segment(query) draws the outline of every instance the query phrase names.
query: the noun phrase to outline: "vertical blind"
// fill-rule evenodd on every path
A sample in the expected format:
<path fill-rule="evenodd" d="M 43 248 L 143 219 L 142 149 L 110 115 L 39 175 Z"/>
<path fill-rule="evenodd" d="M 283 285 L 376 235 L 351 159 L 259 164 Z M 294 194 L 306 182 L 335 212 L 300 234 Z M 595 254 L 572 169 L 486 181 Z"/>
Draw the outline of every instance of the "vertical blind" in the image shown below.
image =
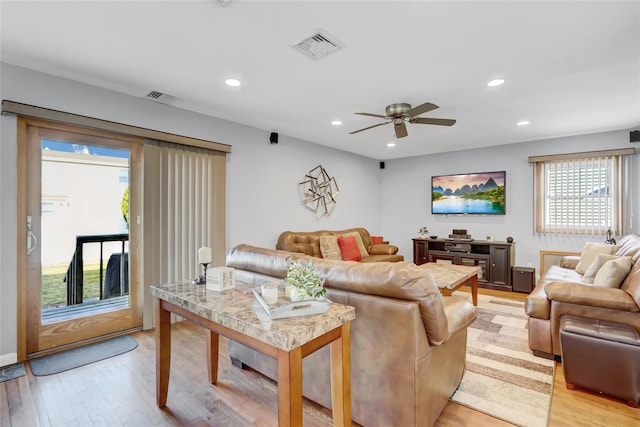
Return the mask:
<path fill-rule="evenodd" d="M 608 153 L 604 152 L 599 155 L 582 155 L 578 153 L 573 157 L 568 155 L 535 160 L 535 183 L 536 189 L 535 205 L 536 231 L 547 233 L 583 234 L 598 235 L 606 233 L 609 229 L 616 234 L 625 234 L 628 230 L 628 212 L 630 204 L 629 156 L 618 153 Z"/>
<path fill-rule="evenodd" d="M 212 247 L 212 263 L 208 267 L 224 265 L 226 253 L 225 237 L 226 169 L 226 158 L 223 152 L 153 140 L 144 140 L 144 197 L 145 237 L 144 257 L 145 285 L 191 280 L 202 273 L 202 266 L 198 265 L 197 252 L 200 247 Z"/>

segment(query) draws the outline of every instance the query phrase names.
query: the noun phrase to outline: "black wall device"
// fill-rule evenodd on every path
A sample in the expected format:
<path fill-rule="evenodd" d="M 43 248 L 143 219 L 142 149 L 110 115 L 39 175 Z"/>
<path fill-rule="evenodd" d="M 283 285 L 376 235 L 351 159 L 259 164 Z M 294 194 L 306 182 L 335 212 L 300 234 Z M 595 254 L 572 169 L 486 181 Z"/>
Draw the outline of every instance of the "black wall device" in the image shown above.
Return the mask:
<path fill-rule="evenodd" d="M 379 164 L 380 169 L 385 169 L 385 162 L 383 161 L 382 160 Z"/>
<path fill-rule="evenodd" d="M 278 142 L 278 133 L 276 132 L 272 132 L 270 135 L 270 140 L 271 144 L 277 144 Z"/>
<path fill-rule="evenodd" d="M 636 142 L 640 142 L 640 130 L 633 130 L 635 131 L 630 131 L 630 141 L 631 143 Z"/>

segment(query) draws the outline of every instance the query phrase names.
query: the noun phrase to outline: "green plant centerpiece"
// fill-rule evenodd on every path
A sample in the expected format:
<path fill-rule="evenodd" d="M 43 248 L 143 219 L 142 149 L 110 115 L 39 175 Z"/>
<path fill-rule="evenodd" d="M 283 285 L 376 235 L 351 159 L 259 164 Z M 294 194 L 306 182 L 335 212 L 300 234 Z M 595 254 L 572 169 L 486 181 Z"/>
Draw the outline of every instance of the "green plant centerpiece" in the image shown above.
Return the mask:
<path fill-rule="evenodd" d="M 295 287 L 290 298 L 294 301 L 301 301 L 307 299 L 316 299 L 326 297 L 327 293 L 324 287 L 324 279 L 320 277 L 319 273 L 315 267 L 314 268 L 310 259 L 307 264 L 303 264 L 295 261 L 290 264 L 285 279 L 286 282 Z"/>

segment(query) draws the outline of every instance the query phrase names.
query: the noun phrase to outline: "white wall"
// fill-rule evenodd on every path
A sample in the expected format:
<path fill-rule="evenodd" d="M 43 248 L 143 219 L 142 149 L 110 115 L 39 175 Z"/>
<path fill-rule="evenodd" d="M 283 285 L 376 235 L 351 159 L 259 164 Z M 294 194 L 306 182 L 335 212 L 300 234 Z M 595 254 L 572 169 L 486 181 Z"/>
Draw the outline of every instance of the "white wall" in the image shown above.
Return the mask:
<path fill-rule="evenodd" d="M 628 131 L 619 131 L 530 142 L 395 160 L 386 162 L 382 184 L 383 229 L 408 259 L 412 259 L 412 237 L 417 236 L 419 227 L 426 225 L 432 234 L 442 236 L 450 234 L 453 228 L 466 228 L 473 238 L 483 239 L 488 235 L 493 235 L 496 240 L 505 240 L 507 236 L 513 236 L 515 243 L 516 265 L 535 267 L 538 271 L 539 261 L 539 250 L 557 250 L 580 251 L 586 241 L 594 238 L 583 236 L 561 237 L 549 235 L 536 235 L 533 230 L 533 166 L 528 163 L 528 156 L 631 147 Z M 496 171 L 506 169 L 506 215 L 465 216 L 459 215 L 432 215 L 430 211 L 431 175 Z M 632 231 L 637 233 L 640 226 L 640 195 L 636 195 L 632 202 Z M 633 159 L 634 171 L 635 195 L 639 192 L 640 154 L 636 154 Z"/>
<path fill-rule="evenodd" d="M 362 225 L 376 232 L 381 226 L 381 216 L 379 207 L 380 177 L 377 161 L 280 135 L 279 144 L 269 144 L 270 130 L 261 130 L 195 113 L 185 111 L 151 101 L 118 93 L 1 63 L 0 76 L 0 97 L 4 99 L 192 137 L 210 140 L 231 145 L 233 150 L 227 157 L 227 249 L 241 242 L 274 248 L 279 232 L 286 230 L 337 229 Z M 16 167 L 16 118 L 10 115 L 3 115 L 0 120 L 2 143 L 0 147 L 0 222 L 2 226 L 0 244 L 0 366 L 14 362 L 16 355 L 16 299 L 16 227 L 18 223 L 16 209 L 17 188 Z M 335 176 L 341 190 L 336 208 L 331 216 L 318 219 L 313 212 L 305 209 L 299 204 L 297 185 L 308 171 L 320 163 L 328 173 Z"/>
<path fill-rule="evenodd" d="M 533 155 L 629 147 L 628 131 L 623 131 L 518 144 L 388 161 L 384 170 L 379 169 L 378 161 L 339 151 L 280 135 L 279 144 L 269 144 L 269 130 L 261 130 L 82 84 L 5 64 L 0 65 L 0 98 L 233 145 L 232 153 L 227 156 L 227 249 L 241 242 L 273 248 L 280 232 L 286 229 L 295 230 L 335 229 L 363 226 L 399 246 L 406 259 L 412 260 L 411 238 L 416 236 L 419 227 L 427 224 L 433 234 L 448 235 L 452 228 L 467 228 L 474 237 L 483 237 L 491 233 L 497 239 L 513 236 L 516 243 L 516 264 L 537 266 L 539 249 L 580 250 L 586 238 L 536 237 L 532 230 L 532 171 L 526 157 Z M 16 226 L 18 222 L 16 211 L 17 184 L 16 173 L 16 118 L 6 114 L 0 120 L 0 275 L 0 366 L 13 362 L 16 351 Z M 506 216 L 446 217 L 430 215 L 430 175 L 489 171 L 507 170 L 507 212 Z M 317 219 L 314 214 L 299 205 L 297 184 L 307 172 L 319 163 L 336 178 L 341 190 L 336 209 L 331 216 Z M 633 199 L 633 231 L 637 233 L 640 227 L 640 195 Z M 640 183 L 640 154 L 634 157 L 634 183 Z"/>

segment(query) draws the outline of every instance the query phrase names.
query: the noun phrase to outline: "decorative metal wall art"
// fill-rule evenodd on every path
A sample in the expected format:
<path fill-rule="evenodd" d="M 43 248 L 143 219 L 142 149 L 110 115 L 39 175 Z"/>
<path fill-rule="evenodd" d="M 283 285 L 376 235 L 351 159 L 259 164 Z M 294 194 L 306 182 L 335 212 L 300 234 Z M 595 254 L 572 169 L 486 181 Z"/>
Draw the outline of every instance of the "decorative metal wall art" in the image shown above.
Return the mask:
<path fill-rule="evenodd" d="M 320 164 L 306 174 L 303 181 L 298 184 L 299 195 L 301 203 L 307 208 L 315 212 L 320 217 L 331 214 L 336 204 L 335 198 L 339 192 L 339 189 L 335 177 L 331 177 Z"/>

